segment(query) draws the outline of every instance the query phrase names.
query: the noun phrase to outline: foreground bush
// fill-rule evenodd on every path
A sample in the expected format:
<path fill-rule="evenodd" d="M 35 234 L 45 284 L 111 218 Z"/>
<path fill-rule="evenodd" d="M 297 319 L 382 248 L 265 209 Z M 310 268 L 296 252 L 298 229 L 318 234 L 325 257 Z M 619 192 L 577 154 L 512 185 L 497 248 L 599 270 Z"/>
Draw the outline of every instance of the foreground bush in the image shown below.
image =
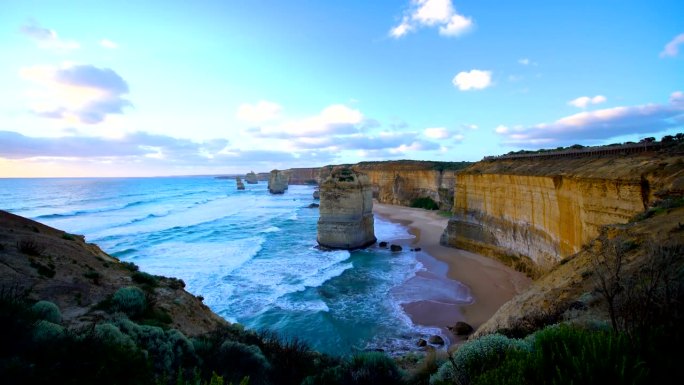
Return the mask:
<path fill-rule="evenodd" d="M 133 286 L 121 288 L 114 294 L 112 299 L 115 309 L 124 313 L 131 317 L 135 317 L 142 314 L 147 309 L 147 303 L 144 292 L 140 289 Z"/>
<path fill-rule="evenodd" d="M 403 382 L 402 374 L 392 358 L 382 353 L 374 352 L 368 352 L 356 355 L 344 361 L 341 365 L 330 368 L 318 375 L 307 378 L 303 383 L 305 385 L 348 385 L 399 384 Z"/>

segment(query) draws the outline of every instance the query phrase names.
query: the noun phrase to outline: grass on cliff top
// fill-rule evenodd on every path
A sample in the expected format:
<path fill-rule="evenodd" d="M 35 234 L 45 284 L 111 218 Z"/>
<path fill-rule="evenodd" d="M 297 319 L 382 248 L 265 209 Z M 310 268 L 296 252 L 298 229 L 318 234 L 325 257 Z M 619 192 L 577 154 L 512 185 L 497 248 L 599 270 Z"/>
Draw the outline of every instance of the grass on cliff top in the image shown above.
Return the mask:
<path fill-rule="evenodd" d="M 473 164 L 473 162 L 461 161 L 463 162 L 453 162 L 431 161 L 403 160 L 394 160 L 390 161 L 366 161 L 355 164 L 360 167 L 369 167 L 387 165 L 399 165 L 422 166 L 427 169 L 441 171 L 450 170 L 454 171 L 463 169 Z"/>

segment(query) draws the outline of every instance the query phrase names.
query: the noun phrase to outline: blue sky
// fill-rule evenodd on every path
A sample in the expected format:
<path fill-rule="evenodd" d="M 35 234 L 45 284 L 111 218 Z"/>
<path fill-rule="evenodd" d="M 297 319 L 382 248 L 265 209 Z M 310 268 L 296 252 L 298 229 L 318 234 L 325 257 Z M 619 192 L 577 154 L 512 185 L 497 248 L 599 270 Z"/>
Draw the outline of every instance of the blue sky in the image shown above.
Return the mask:
<path fill-rule="evenodd" d="M 0 177 L 33 176 L 141 176 L 234 173 L 374 160 L 408 159 L 471 161 L 520 149 L 552 148 L 574 144 L 597 145 L 684 132 L 684 1 L 466 1 L 454 0 L 340 1 L 106 1 L 3 0 L 0 6 L 0 43 L 3 49 L 0 72 Z"/>

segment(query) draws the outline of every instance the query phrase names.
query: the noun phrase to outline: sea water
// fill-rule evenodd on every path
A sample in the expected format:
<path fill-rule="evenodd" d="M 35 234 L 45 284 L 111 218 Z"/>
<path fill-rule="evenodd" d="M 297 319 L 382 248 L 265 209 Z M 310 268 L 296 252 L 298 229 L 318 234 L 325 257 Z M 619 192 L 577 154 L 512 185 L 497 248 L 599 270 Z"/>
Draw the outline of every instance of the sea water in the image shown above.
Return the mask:
<path fill-rule="evenodd" d="M 282 195 L 271 195 L 265 183 L 245 184 L 246 190 L 237 190 L 235 180 L 206 177 L 123 178 L 0 179 L 0 208 L 68 232 L 85 235 L 86 239 L 121 260 L 133 262 L 146 272 L 183 279 L 189 292 L 204 297 L 204 301 L 212 310 L 231 322 L 237 322 L 253 329 L 274 331 L 286 338 L 298 338 L 319 351 L 335 354 L 345 354 L 368 349 L 380 349 L 398 352 L 414 349 L 418 338 L 440 333 L 439 329 L 414 325 L 402 309 L 400 304 L 434 297 L 438 300 L 467 303 L 471 300 L 467 288 L 452 280 L 450 289 L 430 290 L 430 284 L 421 284 L 417 272 L 424 268 L 415 252 L 392 253 L 377 246 L 357 251 L 323 251 L 316 248 L 316 225 L 319 213 L 317 208 L 310 208 L 314 187 L 293 185 Z M 413 238 L 404 227 L 375 217 L 375 235 L 381 241 Z"/>

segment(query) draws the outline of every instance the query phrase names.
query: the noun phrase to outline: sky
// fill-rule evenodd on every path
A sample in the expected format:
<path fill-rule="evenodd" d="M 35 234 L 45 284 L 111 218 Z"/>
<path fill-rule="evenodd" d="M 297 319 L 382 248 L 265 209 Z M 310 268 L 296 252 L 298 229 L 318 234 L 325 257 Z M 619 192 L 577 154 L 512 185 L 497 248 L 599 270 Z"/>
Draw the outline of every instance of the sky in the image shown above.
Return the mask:
<path fill-rule="evenodd" d="M 509 1 L 473 0 L 316 1 L 312 0 L 200 0 L 190 1 L 0 0 L 0 177 L 144 176 L 226 174 L 366 161 L 405 159 L 445 161 L 472 161 L 513 151 L 574 145 L 603 145 L 684 132 L 684 0 L 645 0 Z"/>

